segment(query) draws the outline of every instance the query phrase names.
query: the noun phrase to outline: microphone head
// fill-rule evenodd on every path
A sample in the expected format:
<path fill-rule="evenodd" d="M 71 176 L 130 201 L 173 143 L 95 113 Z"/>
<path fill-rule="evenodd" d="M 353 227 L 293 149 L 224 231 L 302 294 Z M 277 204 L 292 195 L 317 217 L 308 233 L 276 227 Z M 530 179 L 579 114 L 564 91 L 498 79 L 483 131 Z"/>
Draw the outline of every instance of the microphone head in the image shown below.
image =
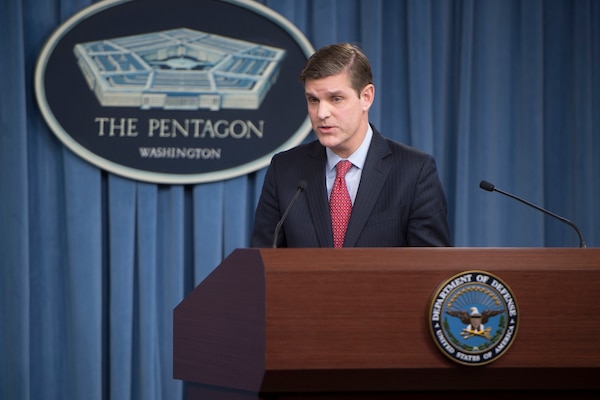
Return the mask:
<path fill-rule="evenodd" d="M 494 189 L 495 188 L 494 185 L 484 180 L 482 180 L 479 185 L 481 189 L 492 192 Z"/>
<path fill-rule="evenodd" d="M 306 180 L 304 179 L 302 179 L 298 184 L 297 189 L 301 191 L 303 191 L 305 188 L 307 184 Z"/>

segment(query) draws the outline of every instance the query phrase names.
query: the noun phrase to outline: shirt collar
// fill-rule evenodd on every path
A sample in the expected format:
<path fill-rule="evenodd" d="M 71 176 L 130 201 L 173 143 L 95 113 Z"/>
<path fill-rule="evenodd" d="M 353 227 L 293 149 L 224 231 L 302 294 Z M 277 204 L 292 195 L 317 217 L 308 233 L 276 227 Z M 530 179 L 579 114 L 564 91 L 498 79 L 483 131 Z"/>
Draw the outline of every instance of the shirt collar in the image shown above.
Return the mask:
<path fill-rule="evenodd" d="M 373 134 L 372 128 L 368 124 L 368 129 L 364 139 L 358 149 L 347 158 L 356 168 L 362 169 L 364 165 Z M 327 160 L 327 171 L 330 172 L 335 169 L 335 167 L 342 158 L 333 152 L 330 148 L 326 148 Z"/>

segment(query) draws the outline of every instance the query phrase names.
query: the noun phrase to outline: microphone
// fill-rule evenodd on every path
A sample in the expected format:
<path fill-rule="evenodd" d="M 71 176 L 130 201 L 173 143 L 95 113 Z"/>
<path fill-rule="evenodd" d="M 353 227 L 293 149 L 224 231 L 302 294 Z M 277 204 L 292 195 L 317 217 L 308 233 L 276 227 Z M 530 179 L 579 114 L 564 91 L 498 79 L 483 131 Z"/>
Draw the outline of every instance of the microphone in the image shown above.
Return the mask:
<path fill-rule="evenodd" d="M 542 212 L 555 218 L 569 225 L 574 228 L 577 233 L 579 237 L 580 243 L 580 248 L 587 248 L 585 243 L 582 235 L 578 227 L 574 223 L 570 221 L 565 218 L 553 213 L 530 202 L 512 194 L 503 191 L 497 188 L 492 184 L 484 180 L 480 181 L 480 188 L 490 192 L 495 191 L 519 201 Z"/>
<path fill-rule="evenodd" d="M 277 224 L 274 232 L 272 248 L 277 248 L 277 242 L 280 230 L 283 223 L 293 206 L 296 201 L 300 195 L 304 190 L 306 186 L 306 180 L 302 179 L 298 184 L 296 191 L 293 197 L 281 218 Z"/>

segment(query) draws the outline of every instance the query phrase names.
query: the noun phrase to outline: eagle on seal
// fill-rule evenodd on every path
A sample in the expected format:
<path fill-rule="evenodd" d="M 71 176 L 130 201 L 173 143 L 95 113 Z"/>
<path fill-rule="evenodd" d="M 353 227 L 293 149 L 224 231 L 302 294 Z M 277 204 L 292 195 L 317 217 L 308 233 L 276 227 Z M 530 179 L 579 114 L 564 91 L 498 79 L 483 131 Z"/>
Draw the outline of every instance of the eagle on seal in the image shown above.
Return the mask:
<path fill-rule="evenodd" d="M 466 339 L 475 336 L 483 336 L 488 339 L 490 338 L 489 333 L 491 328 L 486 329 L 484 324 L 486 324 L 490 317 L 503 313 L 505 310 L 485 310 L 480 313 L 477 307 L 470 307 L 469 312 L 464 310 L 447 310 L 446 314 L 459 318 L 461 322 L 467 325 L 461 332 L 462 336 Z"/>

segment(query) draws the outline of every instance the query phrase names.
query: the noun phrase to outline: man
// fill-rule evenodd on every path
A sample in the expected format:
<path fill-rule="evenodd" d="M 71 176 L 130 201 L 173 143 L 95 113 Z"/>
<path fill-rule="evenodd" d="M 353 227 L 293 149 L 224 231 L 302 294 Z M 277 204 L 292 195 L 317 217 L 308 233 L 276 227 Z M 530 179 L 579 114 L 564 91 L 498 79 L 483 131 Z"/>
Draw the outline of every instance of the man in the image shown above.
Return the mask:
<path fill-rule="evenodd" d="M 368 113 L 374 99 L 375 91 L 369 61 L 359 48 L 346 42 L 323 47 L 310 57 L 300 76 L 304 84 L 309 116 L 318 140 L 275 155 L 267 172 L 256 213 L 251 242 L 252 247 L 382 247 L 408 246 L 450 246 L 446 199 L 438 177 L 433 157 L 410 147 L 385 138 L 368 122 Z M 297 191 L 301 191 L 275 238 L 276 227 Z M 349 172 L 336 174 L 338 161 L 348 160 Z M 348 215 L 339 217 L 344 211 L 348 209 Z M 336 204 L 344 204 L 339 212 Z"/>

